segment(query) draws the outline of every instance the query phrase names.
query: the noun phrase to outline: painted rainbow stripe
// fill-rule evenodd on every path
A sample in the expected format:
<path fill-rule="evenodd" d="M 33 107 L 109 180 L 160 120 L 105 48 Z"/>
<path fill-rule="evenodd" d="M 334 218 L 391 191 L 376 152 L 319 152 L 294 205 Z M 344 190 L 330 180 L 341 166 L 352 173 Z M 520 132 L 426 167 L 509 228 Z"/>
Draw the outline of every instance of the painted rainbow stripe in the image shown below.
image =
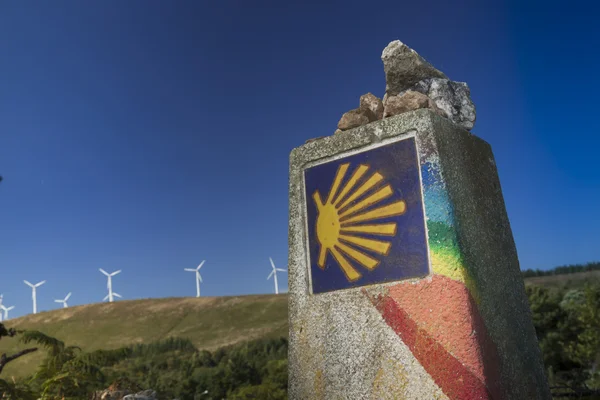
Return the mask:
<path fill-rule="evenodd" d="M 433 276 L 415 283 L 401 282 L 386 287 L 386 294 L 372 297 L 364 291 L 387 323 L 409 348 L 415 357 L 449 398 L 453 400 L 469 400 L 473 399 L 502 400 L 504 396 L 498 368 L 499 358 L 497 348 L 488 333 L 478 309 L 480 298 L 476 283 L 462 254 L 456 231 L 454 211 L 439 166 L 439 160 L 431 149 L 426 149 L 427 156 L 422 160 L 421 167 L 431 263 Z"/>

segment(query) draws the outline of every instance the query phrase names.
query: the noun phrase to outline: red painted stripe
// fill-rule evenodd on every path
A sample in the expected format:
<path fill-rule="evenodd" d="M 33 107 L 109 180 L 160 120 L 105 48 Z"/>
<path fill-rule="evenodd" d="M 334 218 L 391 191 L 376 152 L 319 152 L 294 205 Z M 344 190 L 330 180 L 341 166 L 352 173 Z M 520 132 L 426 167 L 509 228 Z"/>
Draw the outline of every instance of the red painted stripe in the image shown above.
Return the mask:
<path fill-rule="evenodd" d="M 435 382 L 451 400 L 492 400 L 493 398 L 483 382 L 479 379 L 467 368 L 453 356 L 449 353 L 424 330 L 419 328 L 415 321 L 388 296 L 370 299 L 382 315 L 387 324 L 396 332 L 427 372 L 431 375 Z"/>

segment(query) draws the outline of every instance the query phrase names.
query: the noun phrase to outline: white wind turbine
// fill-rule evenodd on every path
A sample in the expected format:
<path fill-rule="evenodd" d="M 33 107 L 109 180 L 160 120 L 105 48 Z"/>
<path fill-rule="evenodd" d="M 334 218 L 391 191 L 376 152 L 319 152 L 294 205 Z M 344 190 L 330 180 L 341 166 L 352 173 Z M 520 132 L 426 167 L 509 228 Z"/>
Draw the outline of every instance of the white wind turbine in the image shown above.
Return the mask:
<path fill-rule="evenodd" d="M 113 297 L 116 297 L 121 298 L 121 295 L 112 291 L 112 277 L 120 273 L 122 271 L 120 270 L 119 270 L 109 274 L 104 270 L 100 268 L 100 272 L 101 272 L 108 277 L 107 287 L 108 289 L 108 295 L 102 300 L 104 301 L 108 299 L 110 301 L 108 302 L 113 302 Z"/>
<path fill-rule="evenodd" d="M 205 262 L 205 260 L 203 260 L 196 269 L 188 268 L 183 269 L 190 272 L 195 272 L 196 276 L 196 285 L 197 293 L 196 297 L 200 297 L 200 283 L 203 282 L 200 274 L 199 271 Z"/>
<path fill-rule="evenodd" d="M 68 308 L 67 301 L 70 297 L 71 296 L 71 292 L 69 292 L 66 297 L 62 300 L 55 300 L 55 302 L 64 304 L 63 305 L 63 308 Z"/>
<path fill-rule="evenodd" d="M 36 291 L 36 288 L 42 285 L 46 282 L 45 280 L 38 283 L 34 285 L 29 282 L 26 280 L 23 282 L 32 288 L 33 312 L 33 314 L 37 314 L 37 310 Z"/>
<path fill-rule="evenodd" d="M 7 320 L 8 320 L 8 311 L 14 309 L 14 306 L 6 307 L 5 306 L 0 304 L 0 309 L 5 312 L 3 316 L 1 312 L 0 313 L 0 321 Z"/>
<path fill-rule="evenodd" d="M 274 277 L 275 293 L 276 294 L 280 293 L 279 292 L 278 287 L 277 275 L 277 271 L 284 272 L 286 272 L 286 270 L 278 268 L 276 268 L 272 259 L 273 258 L 269 258 L 272 267 L 272 271 L 267 278 L 267 280 L 271 278 L 272 275 Z"/>

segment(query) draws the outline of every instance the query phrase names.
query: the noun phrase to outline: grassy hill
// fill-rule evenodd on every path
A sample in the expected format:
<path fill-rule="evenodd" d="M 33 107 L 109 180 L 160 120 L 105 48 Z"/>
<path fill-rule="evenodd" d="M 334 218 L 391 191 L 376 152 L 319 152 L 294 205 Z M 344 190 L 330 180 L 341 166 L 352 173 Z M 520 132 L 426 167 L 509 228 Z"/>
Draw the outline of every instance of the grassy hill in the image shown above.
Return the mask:
<path fill-rule="evenodd" d="M 43 312 L 5 321 L 8 327 L 19 329 L 35 329 L 62 340 L 68 345 L 76 345 L 87 351 L 102 349 L 113 349 L 137 343 L 147 343 L 171 337 L 189 338 L 197 348 L 209 350 L 253 339 L 288 336 L 287 294 L 280 295 L 255 295 L 228 297 L 174 298 L 131 300 L 84 305 Z M 10 363 L 3 372 L 4 377 L 21 377 L 32 373 L 43 357 L 44 352 L 36 352 Z M 13 339 L 8 338 L 0 340 L 0 354 L 6 352 L 10 353 L 25 347 Z"/>
<path fill-rule="evenodd" d="M 525 285 L 533 285 L 557 289 L 565 289 L 582 288 L 587 283 L 600 282 L 600 270 L 596 270 L 594 271 L 590 271 L 573 273 L 541 276 L 531 277 L 525 278 Z"/>
<path fill-rule="evenodd" d="M 87 351 L 102 349 L 113 349 L 137 343 L 148 343 L 170 337 L 189 338 L 197 348 L 211 350 L 249 340 L 261 338 L 288 337 L 287 294 L 280 295 L 254 295 L 229 297 L 171 298 L 117 301 L 113 303 L 98 303 L 43 312 L 7 321 L 7 326 L 19 329 L 35 329 L 62 340 L 68 345 L 76 345 Z M 535 285 L 560 289 L 581 287 L 587 282 L 600 279 L 600 270 L 575 273 L 531 277 L 525 278 L 526 285 Z M 20 377 L 32 373 L 43 357 L 44 352 L 38 352 L 26 356 L 8 365 L 3 373 L 4 377 Z M 0 343 L 0 354 L 7 352 L 11 353 L 25 347 L 13 339 L 3 339 Z"/>

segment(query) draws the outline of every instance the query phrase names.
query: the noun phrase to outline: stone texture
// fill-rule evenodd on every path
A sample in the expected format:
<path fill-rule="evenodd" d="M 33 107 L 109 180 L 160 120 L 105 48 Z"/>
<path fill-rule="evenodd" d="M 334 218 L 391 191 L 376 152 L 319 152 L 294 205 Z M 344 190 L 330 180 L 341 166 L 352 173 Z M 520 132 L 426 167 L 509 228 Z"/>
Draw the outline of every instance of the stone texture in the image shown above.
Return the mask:
<path fill-rule="evenodd" d="M 368 299 L 387 294 L 399 282 L 311 295 L 305 241 L 308 234 L 305 219 L 304 169 L 318 163 L 340 158 L 346 154 L 377 146 L 385 142 L 415 135 L 422 171 L 430 171 L 430 164 L 438 165 L 432 171 L 441 183 L 425 194 L 425 211 L 427 218 L 448 222 L 447 231 L 456 238 L 458 263 L 440 267 L 438 259 L 432 260 L 432 273 L 443 278 L 437 281 L 431 277 L 410 281 L 403 281 L 403 285 L 422 284 L 430 288 L 430 303 L 435 307 L 435 286 L 445 287 L 444 278 L 473 294 L 473 303 L 466 305 L 467 292 L 452 301 L 464 305 L 461 318 L 480 318 L 490 339 L 485 343 L 471 339 L 468 335 L 446 336 L 447 330 L 432 331 L 435 342 L 443 347 L 473 350 L 456 354 L 468 362 L 480 355 L 483 362 L 475 374 L 499 392 L 502 400 L 532 399 L 549 400 L 550 395 L 520 271 L 515 247 L 490 146 L 482 140 L 428 109 L 421 109 L 371 123 L 294 149 L 290 154 L 289 249 L 289 314 L 290 318 L 289 399 L 379 399 L 492 398 L 470 396 L 470 387 L 464 387 L 462 398 L 442 391 L 444 380 L 434 380 L 429 368 L 436 367 L 435 359 L 427 366 L 420 361 L 425 353 L 412 353 L 410 345 L 396 331 L 403 326 L 391 324 Z M 417 299 L 398 297 L 406 293 L 397 287 L 395 301 L 407 311 L 426 312 Z M 451 372 L 440 370 L 455 388 L 463 384 Z M 486 348 L 491 346 L 497 350 L 497 363 L 491 363 Z M 417 347 L 423 345 L 424 336 L 417 336 Z M 429 317 L 423 313 L 419 323 L 426 324 Z M 477 314 L 467 314 L 472 307 L 477 307 Z M 430 329 L 423 324 L 415 332 Z M 482 333 L 473 329 L 473 334 L 478 339 Z M 461 275 L 452 275 L 454 266 Z M 445 241 L 436 245 L 445 247 Z"/>
<path fill-rule="evenodd" d="M 411 88 L 400 93 L 401 95 L 409 91 L 413 91 L 421 93 L 429 97 L 435 104 L 440 109 L 444 111 L 443 115 L 454 123 L 468 130 L 473 129 L 476 118 L 476 113 L 475 106 L 470 96 L 470 90 L 467 84 L 463 82 L 455 82 L 447 79 L 433 78 L 420 81 Z"/>
<path fill-rule="evenodd" d="M 366 108 L 370 109 L 378 120 L 383 118 L 384 108 L 382 100 L 377 97 L 371 93 L 364 94 L 360 98 L 360 108 Z"/>
<path fill-rule="evenodd" d="M 385 106 L 383 117 L 385 118 L 401 114 L 406 112 L 413 111 L 424 108 L 429 108 L 439 114 L 443 114 L 441 111 L 430 98 L 423 94 L 416 91 L 409 90 L 398 96 L 387 96 Z"/>
<path fill-rule="evenodd" d="M 368 108 L 363 108 L 359 107 L 359 108 L 351 110 L 342 115 L 341 119 L 338 123 L 338 129 L 343 131 L 364 125 L 374 121 L 377 119 L 374 113 Z"/>
<path fill-rule="evenodd" d="M 337 134 L 344 132 L 340 129 L 336 129 L 334 132 L 334 135 Z"/>
<path fill-rule="evenodd" d="M 316 138 L 312 138 L 305 141 L 305 143 L 310 143 L 322 138 L 324 137 L 318 137 Z"/>
<path fill-rule="evenodd" d="M 381 58 L 384 65 L 384 70 L 386 77 L 386 95 L 395 95 L 413 86 L 418 82 L 428 78 L 442 78 L 447 79 L 446 75 L 434 67 L 416 52 L 398 40 L 394 40 L 383 50 Z"/>
<path fill-rule="evenodd" d="M 89 399 L 94 400 L 158 400 L 156 391 L 151 389 L 139 391 L 140 388 L 134 383 L 126 379 L 119 379 L 112 383 L 107 389 L 94 392 Z"/>

